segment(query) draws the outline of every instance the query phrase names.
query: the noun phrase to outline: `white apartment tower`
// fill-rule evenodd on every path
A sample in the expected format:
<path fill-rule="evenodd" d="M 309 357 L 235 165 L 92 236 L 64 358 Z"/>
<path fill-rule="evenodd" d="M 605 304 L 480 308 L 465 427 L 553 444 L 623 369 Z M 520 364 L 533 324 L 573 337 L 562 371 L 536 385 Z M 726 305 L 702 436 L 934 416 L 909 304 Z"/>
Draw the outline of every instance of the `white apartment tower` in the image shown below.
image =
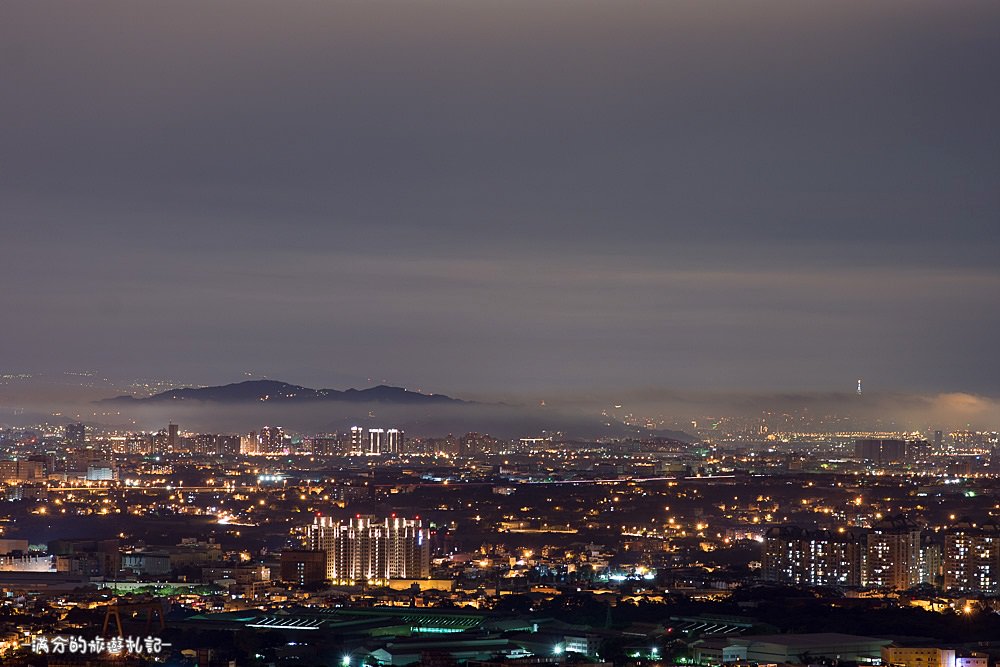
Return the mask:
<path fill-rule="evenodd" d="M 379 455 L 383 453 L 385 434 L 385 430 L 380 428 L 370 428 L 368 431 L 368 440 L 366 454 L 369 455 Z"/>
<path fill-rule="evenodd" d="M 425 578 L 429 575 L 430 552 L 429 545 L 429 532 L 418 519 L 387 518 L 379 520 L 372 516 L 359 516 L 346 522 L 329 517 L 316 517 L 308 532 L 309 549 L 326 551 L 326 579 L 336 582 L 353 583 L 359 580 L 374 581 Z"/>

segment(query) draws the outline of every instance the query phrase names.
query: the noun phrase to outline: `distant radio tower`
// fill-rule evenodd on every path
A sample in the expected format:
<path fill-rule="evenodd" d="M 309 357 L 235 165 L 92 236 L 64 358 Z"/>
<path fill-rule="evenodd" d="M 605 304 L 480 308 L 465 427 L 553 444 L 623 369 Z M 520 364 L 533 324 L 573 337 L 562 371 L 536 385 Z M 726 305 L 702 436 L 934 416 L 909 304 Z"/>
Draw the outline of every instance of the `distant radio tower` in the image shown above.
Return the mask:
<path fill-rule="evenodd" d="M 857 394 L 860 396 L 862 393 L 862 380 L 858 378 L 857 385 Z"/>

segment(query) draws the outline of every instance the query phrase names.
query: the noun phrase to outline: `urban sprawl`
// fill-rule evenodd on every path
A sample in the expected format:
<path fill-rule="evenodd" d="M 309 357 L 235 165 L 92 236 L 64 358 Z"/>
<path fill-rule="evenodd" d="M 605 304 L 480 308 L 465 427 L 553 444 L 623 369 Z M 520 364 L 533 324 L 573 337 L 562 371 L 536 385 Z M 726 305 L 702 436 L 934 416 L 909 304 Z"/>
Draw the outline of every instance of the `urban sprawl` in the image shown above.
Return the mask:
<path fill-rule="evenodd" d="M 417 438 L 390 424 L 357 426 L 340 433 L 302 434 L 264 425 L 240 434 L 192 433 L 173 423 L 156 432 L 123 432 L 83 423 L 0 429 L 2 504 L 0 511 L 0 657 L 11 665 L 115 664 L 363 666 L 420 664 L 521 665 L 580 663 L 627 665 L 713 665 L 846 664 L 912 667 L 988 667 L 1000 658 L 1000 449 L 997 432 L 785 431 L 716 418 L 692 423 L 690 442 L 661 436 L 575 441 L 558 432 L 509 440 L 478 433 Z"/>

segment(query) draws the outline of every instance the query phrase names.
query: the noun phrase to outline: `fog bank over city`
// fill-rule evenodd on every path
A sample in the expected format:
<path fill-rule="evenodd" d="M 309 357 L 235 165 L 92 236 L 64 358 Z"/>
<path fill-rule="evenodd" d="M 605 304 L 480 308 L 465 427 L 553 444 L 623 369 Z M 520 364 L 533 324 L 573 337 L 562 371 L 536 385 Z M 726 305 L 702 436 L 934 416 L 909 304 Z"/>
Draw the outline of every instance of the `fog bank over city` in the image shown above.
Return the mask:
<path fill-rule="evenodd" d="M 860 428 L 873 428 L 878 425 L 893 426 L 901 430 L 920 430 L 928 428 L 992 428 L 1000 421 L 1000 398 L 961 392 L 928 394 L 885 391 L 841 392 L 795 392 L 687 391 L 657 388 L 645 388 L 617 394 L 616 404 L 623 406 L 620 410 L 645 415 L 671 415 L 677 418 L 719 417 L 724 416 L 748 418 L 768 413 L 793 413 L 817 417 L 832 416 L 848 418 L 848 422 Z M 598 397 L 581 397 L 565 399 L 578 407 L 596 408 L 603 403 Z"/>
<path fill-rule="evenodd" d="M 123 404 L 102 400 L 128 393 L 128 383 L 116 383 L 97 376 L 38 376 L 7 379 L 0 387 L 0 423 L 15 425 L 73 420 L 154 431 L 173 421 L 192 431 L 239 432 L 265 424 L 279 424 L 299 432 L 314 433 L 343 430 L 355 424 L 392 424 L 416 435 L 429 436 L 476 431 L 512 438 L 559 430 L 572 438 L 619 437 L 690 430 L 698 423 L 721 418 L 753 419 L 782 414 L 794 415 L 799 423 L 825 424 L 824 430 L 867 429 L 914 431 L 961 429 L 992 430 L 1000 420 L 1000 398 L 959 392 L 931 394 L 880 391 L 846 392 L 794 392 L 694 391 L 649 387 L 613 393 L 508 394 L 452 396 L 469 402 L 422 405 L 331 401 L 318 403 L 222 403 L 195 401 Z"/>

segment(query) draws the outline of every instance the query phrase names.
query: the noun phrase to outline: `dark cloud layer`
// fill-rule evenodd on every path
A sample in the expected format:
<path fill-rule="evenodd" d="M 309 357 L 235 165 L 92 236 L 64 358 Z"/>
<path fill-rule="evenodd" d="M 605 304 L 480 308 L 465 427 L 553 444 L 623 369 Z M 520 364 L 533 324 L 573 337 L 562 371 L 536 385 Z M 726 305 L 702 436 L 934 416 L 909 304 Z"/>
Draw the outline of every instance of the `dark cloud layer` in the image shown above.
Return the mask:
<path fill-rule="evenodd" d="M 365 385 L 368 379 L 462 394 L 650 386 L 702 389 L 841 390 L 862 375 L 874 386 L 904 391 L 1000 393 L 994 341 L 1000 320 L 1000 122 L 1000 6 L 994 2 L 670 3 L 626 2 L 363 2 L 6 3 L 0 11 L 0 76 L 5 90 L 0 141 L 0 280 L 0 369 L 47 371 L 93 368 L 118 376 L 149 375 L 207 383 L 235 380 L 243 370 L 317 386 Z"/>

